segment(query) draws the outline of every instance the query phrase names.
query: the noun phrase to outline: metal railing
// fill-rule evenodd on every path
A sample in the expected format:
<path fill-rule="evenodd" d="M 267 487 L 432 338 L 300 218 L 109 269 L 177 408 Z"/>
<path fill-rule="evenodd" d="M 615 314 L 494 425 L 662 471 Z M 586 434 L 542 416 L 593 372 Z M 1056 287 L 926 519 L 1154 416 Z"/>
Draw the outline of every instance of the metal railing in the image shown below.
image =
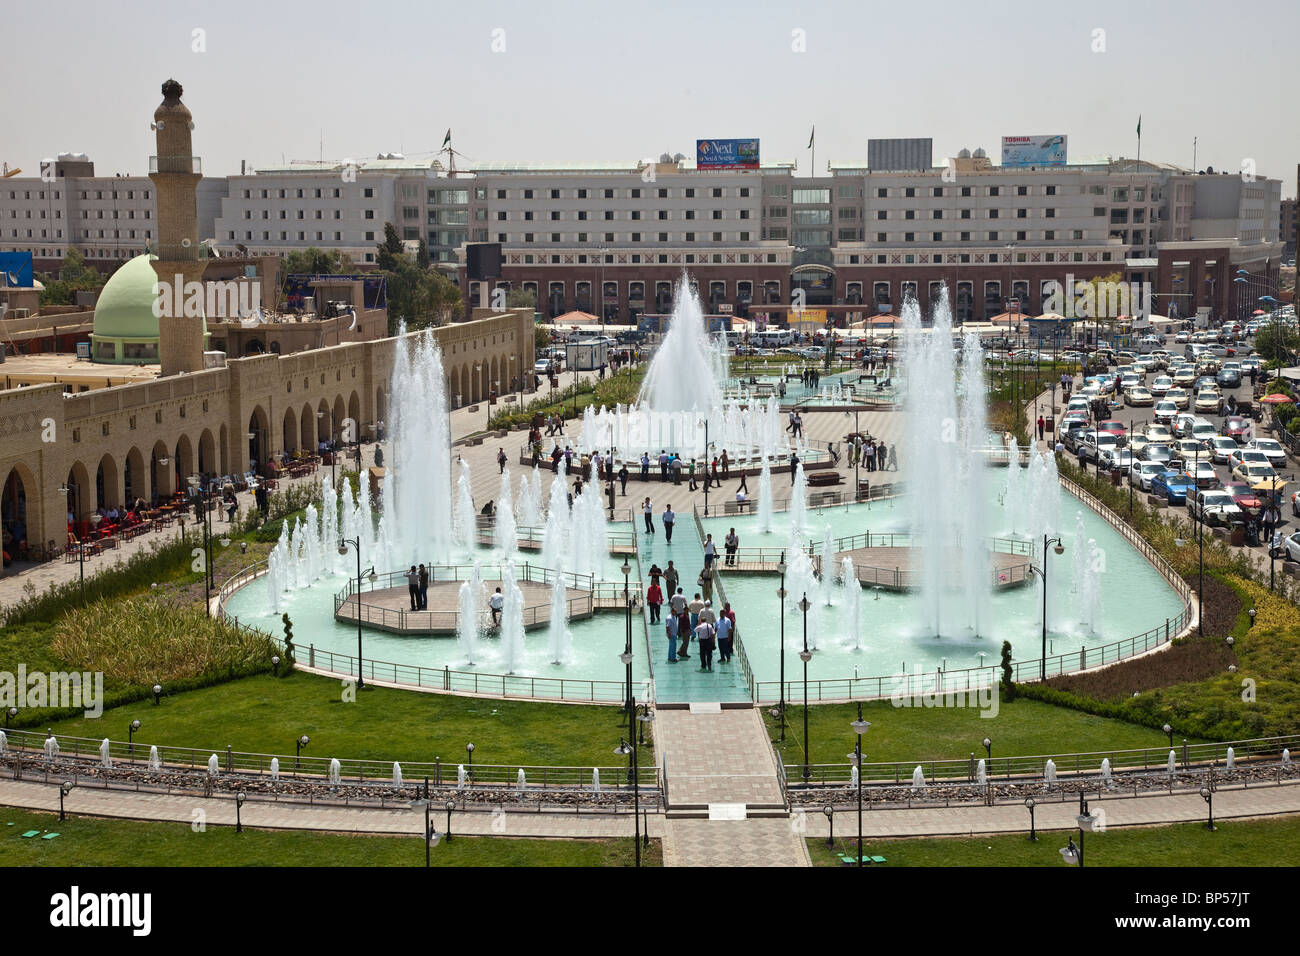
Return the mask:
<path fill-rule="evenodd" d="M 1175 752 L 1175 770 L 1225 766 L 1229 747 L 1233 749 L 1234 766 L 1279 759 L 1283 749 L 1293 750 L 1300 742 L 1300 735 L 1283 736 L 1197 744 L 1188 744 L 1138 749 L 983 758 L 978 752 L 973 757 L 931 760 L 862 763 L 863 786 L 882 786 L 909 785 L 916 767 L 920 766 L 928 783 L 975 783 L 978 760 L 984 759 L 987 780 L 1043 779 L 1047 761 L 1051 760 L 1058 775 L 1100 776 L 1102 759 L 1108 760 L 1111 772 L 1167 770 L 1169 754 Z M 840 764 L 814 764 L 810 766 L 809 785 L 848 785 L 851 780 L 851 763 Z M 785 765 L 793 788 L 803 787 L 803 763 Z"/>
<path fill-rule="evenodd" d="M 231 748 L 209 749 L 156 744 L 159 770 L 209 770 L 211 757 L 216 755 L 218 773 L 271 776 L 273 759 L 278 777 L 293 780 L 330 780 L 332 757 L 235 751 Z M 494 787 L 500 789 L 517 787 L 518 771 L 523 769 L 528 788 L 590 789 L 593 769 L 598 769 L 602 788 L 631 784 L 629 768 L 625 765 L 594 768 L 567 766 L 500 765 L 476 763 L 466 769 L 466 787 Z M 395 761 L 399 764 L 407 787 L 426 777 L 435 785 L 458 783 L 461 756 L 451 762 L 337 758 L 339 784 L 392 784 Z M 60 750 L 54 760 L 103 761 L 102 740 L 55 734 Z M 148 768 L 152 746 L 146 741 L 125 742 L 110 740 L 108 755 L 112 764 Z M 8 747 L 44 758 L 47 733 L 8 729 Z M 641 787 L 652 792 L 659 790 L 660 780 L 656 766 L 640 767 L 637 776 Z"/>

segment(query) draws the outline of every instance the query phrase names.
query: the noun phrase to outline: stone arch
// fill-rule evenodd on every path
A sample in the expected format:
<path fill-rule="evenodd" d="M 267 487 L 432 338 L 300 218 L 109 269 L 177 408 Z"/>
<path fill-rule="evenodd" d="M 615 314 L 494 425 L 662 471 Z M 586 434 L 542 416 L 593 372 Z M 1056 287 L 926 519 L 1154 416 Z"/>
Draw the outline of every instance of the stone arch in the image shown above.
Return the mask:
<path fill-rule="evenodd" d="M 334 435 L 341 441 L 344 437 L 342 434 L 345 428 L 345 420 L 347 417 L 347 409 L 342 395 L 336 395 L 333 406 L 333 429 L 338 434 Z"/>
<path fill-rule="evenodd" d="M 462 363 L 460 379 L 461 392 L 460 401 L 462 405 L 474 402 L 476 400 L 475 393 L 474 382 L 470 372 L 470 367 L 468 363 Z"/>
<path fill-rule="evenodd" d="M 361 404 L 360 398 L 357 392 L 353 390 L 348 400 L 347 416 L 353 420 L 355 430 L 353 436 L 354 440 L 358 441 L 362 438 L 366 431 L 363 427 Z"/>
<path fill-rule="evenodd" d="M 286 410 L 282 425 L 282 444 L 287 455 L 297 451 L 300 446 L 298 439 L 298 418 L 295 411 L 291 408 Z"/>
<path fill-rule="evenodd" d="M 17 558 L 22 548 L 29 542 L 38 546 L 42 544 L 38 536 L 33 538 L 33 528 L 38 535 L 42 525 L 39 520 L 39 488 L 27 466 L 17 462 L 10 469 L 0 489 L 0 524 L 11 537 L 11 542 L 4 544 L 4 550 L 11 560 Z M 28 488 L 38 492 L 38 496 L 28 501 Z"/>
<path fill-rule="evenodd" d="M 265 466 L 270 459 L 271 449 L 271 438 L 268 415 L 263 407 L 259 404 L 254 407 L 250 416 L 246 433 L 250 465 L 260 473 L 264 473 Z"/>
<path fill-rule="evenodd" d="M 183 491 L 187 488 L 188 479 L 196 473 L 196 461 L 193 444 L 187 434 L 183 433 L 177 439 L 174 450 L 175 468 L 175 478 L 174 487 L 169 489 L 169 493 Z"/>
<path fill-rule="evenodd" d="M 495 389 L 497 395 L 502 394 L 504 390 L 502 386 L 501 377 L 501 367 L 498 357 L 494 355 L 491 361 L 491 376 L 489 380 L 489 387 Z"/>
<path fill-rule="evenodd" d="M 317 424 L 316 431 L 318 442 L 327 442 L 331 440 L 334 428 L 331 410 L 327 400 L 323 398 L 318 403 L 315 415 Z"/>
<path fill-rule="evenodd" d="M 99 509 L 120 506 L 123 502 L 122 481 L 121 474 L 116 461 L 111 455 L 106 453 L 102 456 L 97 465 L 95 477 L 94 508 Z"/>
<path fill-rule="evenodd" d="M 66 485 L 68 489 L 67 502 L 67 511 L 73 515 L 76 521 L 82 520 L 90 513 L 94 511 L 95 504 L 93 494 L 94 488 L 85 465 L 78 459 L 72 465 L 67 476 Z"/>
<path fill-rule="evenodd" d="M 382 385 L 377 385 L 375 395 L 375 414 L 376 422 L 386 422 L 388 417 L 387 400 L 385 389 Z"/>
<path fill-rule="evenodd" d="M 151 452 L 149 471 L 149 500 L 164 500 L 170 497 L 174 482 L 172 477 L 175 472 L 175 464 L 163 440 L 157 440 Z"/>
<path fill-rule="evenodd" d="M 134 446 L 129 450 L 125 460 L 123 485 L 125 496 L 124 501 L 128 505 L 134 502 L 137 497 L 148 501 L 151 492 L 148 483 L 148 474 L 145 467 L 143 454 L 138 447 Z"/>
<path fill-rule="evenodd" d="M 200 435 L 198 443 L 198 452 L 197 469 L 201 476 L 214 475 L 217 471 L 216 450 L 214 437 L 210 429 L 204 428 Z"/>
<path fill-rule="evenodd" d="M 314 412 L 310 404 L 304 404 L 299 417 L 300 419 L 299 438 L 301 446 L 310 454 L 314 454 L 317 447 L 314 438 L 316 431 L 316 420 Z"/>
<path fill-rule="evenodd" d="M 460 392 L 460 371 L 458 367 L 452 367 L 448 380 L 449 394 L 454 407 L 459 400 Z"/>
<path fill-rule="evenodd" d="M 229 474 L 235 470 L 230 459 L 230 453 L 227 429 L 227 425 L 223 422 L 220 426 L 218 435 L 220 467 L 223 474 Z"/>
<path fill-rule="evenodd" d="M 490 365 L 485 359 L 478 367 L 478 372 L 476 384 L 476 401 L 485 401 L 489 395 L 490 381 Z"/>

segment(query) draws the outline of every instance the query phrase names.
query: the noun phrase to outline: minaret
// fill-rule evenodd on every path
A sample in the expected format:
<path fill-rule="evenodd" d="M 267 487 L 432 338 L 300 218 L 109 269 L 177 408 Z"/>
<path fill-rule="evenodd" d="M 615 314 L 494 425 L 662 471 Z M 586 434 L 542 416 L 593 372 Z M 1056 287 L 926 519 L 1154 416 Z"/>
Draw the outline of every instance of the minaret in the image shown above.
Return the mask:
<path fill-rule="evenodd" d="M 158 241 L 156 247 L 157 259 L 151 263 L 160 281 L 172 287 L 173 293 L 158 300 L 171 306 L 159 315 L 159 349 L 163 375 L 201 371 L 204 367 L 205 323 L 202 315 L 185 315 L 186 283 L 201 281 L 207 260 L 201 258 L 197 228 L 196 189 L 202 176 L 192 150 L 191 133 L 193 126 L 190 110 L 181 102 L 182 86 L 170 78 L 162 86 L 163 101 L 154 114 L 157 155 L 151 159 L 150 177 L 155 185 Z"/>

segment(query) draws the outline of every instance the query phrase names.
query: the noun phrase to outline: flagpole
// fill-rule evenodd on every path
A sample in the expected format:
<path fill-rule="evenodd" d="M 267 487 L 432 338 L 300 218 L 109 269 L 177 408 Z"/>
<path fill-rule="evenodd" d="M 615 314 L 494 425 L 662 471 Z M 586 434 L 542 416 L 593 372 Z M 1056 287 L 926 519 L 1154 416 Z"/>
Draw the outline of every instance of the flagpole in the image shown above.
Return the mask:
<path fill-rule="evenodd" d="M 1141 115 L 1136 129 L 1137 135 L 1137 161 L 1139 165 L 1140 163 L 1141 135 Z"/>

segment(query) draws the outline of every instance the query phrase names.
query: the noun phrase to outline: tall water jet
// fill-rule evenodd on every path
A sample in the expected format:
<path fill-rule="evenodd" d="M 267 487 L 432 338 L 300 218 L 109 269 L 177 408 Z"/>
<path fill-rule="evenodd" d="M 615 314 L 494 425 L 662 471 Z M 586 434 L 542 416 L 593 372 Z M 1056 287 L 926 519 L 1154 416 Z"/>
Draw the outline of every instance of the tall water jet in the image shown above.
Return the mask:
<path fill-rule="evenodd" d="M 841 559 L 840 574 L 841 585 L 845 589 L 847 612 L 849 619 L 850 644 L 856 650 L 862 650 L 861 587 L 852 558 L 847 555 Z"/>
<path fill-rule="evenodd" d="M 912 779 L 912 790 L 923 791 L 927 788 L 926 778 L 922 767 L 919 765 L 914 768 Z"/>
<path fill-rule="evenodd" d="M 709 338 L 700 302 L 683 273 L 675 286 L 673 312 L 668 331 L 657 349 L 643 380 L 637 401 L 657 412 L 708 412 L 723 405 L 721 382 L 725 377 L 725 371 L 719 376 L 716 345 Z M 680 446 L 684 453 L 693 452 L 698 454 L 700 449 Z"/>
<path fill-rule="evenodd" d="M 1049 789 L 1055 783 L 1057 776 L 1057 769 L 1053 760 L 1049 758 L 1045 763 L 1044 778 Z"/>
<path fill-rule="evenodd" d="M 336 758 L 331 758 L 329 763 L 328 772 L 328 782 L 334 786 L 339 786 L 341 779 L 341 766 L 340 761 Z"/>
<path fill-rule="evenodd" d="M 758 530 L 762 533 L 771 533 L 773 526 L 773 501 L 771 471 L 768 457 L 764 455 L 760 474 L 758 504 L 757 512 L 758 520 Z"/>
<path fill-rule="evenodd" d="M 427 329 L 411 343 L 398 339 L 389 393 L 402 399 L 391 404 L 388 432 L 390 437 L 384 513 L 394 553 L 385 556 L 389 566 L 405 567 L 423 560 L 449 564 L 452 528 L 450 423 L 442 354 L 431 329 Z M 362 481 L 360 494 L 367 495 L 367 483 Z"/>
<path fill-rule="evenodd" d="M 470 579 L 461 583 L 458 594 L 457 639 L 459 652 L 468 664 L 473 664 L 477 655 L 477 639 L 481 625 L 484 603 L 481 565 L 476 561 L 473 566 Z"/>
<path fill-rule="evenodd" d="M 834 540 L 830 523 L 824 525 L 821 553 L 821 602 L 826 606 L 833 606 L 832 596 L 836 574 Z"/>
<path fill-rule="evenodd" d="M 504 567 L 502 582 L 504 600 L 500 630 L 501 640 L 502 666 L 505 674 L 513 674 L 523 661 L 524 645 L 523 595 L 515 579 L 515 570 L 513 564 L 507 563 Z"/>
<path fill-rule="evenodd" d="M 160 755 L 156 745 L 150 745 L 147 765 L 149 770 L 154 771 L 160 770 L 162 765 Z M 273 772 L 278 770 L 278 764 L 273 758 Z"/>
<path fill-rule="evenodd" d="M 1100 578 L 1102 555 L 1093 538 L 1087 541 L 1087 558 L 1084 564 L 1083 579 L 1080 586 L 1079 603 L 1082 623 L 1089 634 L 1098 634 L 1102 625 L 1102 590 Z"/>
<path fill-rule="evenodd" d="M 988 501 L 988 451 L 990 439 L 987 417 L 983 351 L 978 333 L 968 330 L 963 340 L 960 387 L 961 449 L 958 464 L 958 486 L 971 503 Z M 976 634 L 982 633 L 986 625 L 991 625 L 992 563 L 987 545 L 991 532 L 988 509 L 982 506 L 960 508 L 959 537 L 961 564 L 960 585 L 966 597 L 970 629 Z M 940 310 L 947 310 L 946 292 L 941 295 Z"/>
<path fill-rule="evenodd" d="M 50 760 L 56 759 L 60 753 L 60 747 L 56 738 L 52 735 L 45 739 L 43 746 L 45 757 Z"/>
<path fill-rule="evenodd" d="M 210 757 L 207 763 L 207 767 L 209 776 L 214 778 L 218 776 L 219 772 L 219 761 L 217 756 L 214 752 Z"/>
<path fill-rule="evenodd" d="M 519 480 L 519 493 L 516 499 L 516 520 L 518 525 L 529 528 L 539 527 L 542 523 L 541 516 L 541 489 L 539 469 L 535 466 L 530 473 L 521 474 Z"/>
<path fill-rule="evenodd" d="M 400 790 L 403 784 L 403 777 L 400 763 L 394 761 L 392 771 L 393 788 Z"/>
<path fill-rule="evenodd" d="M 1110 786 L 1112 782 L 1112 775 L 1111 764 L 1108 757 L 1102 759 L 1100 770 L 1103 781 L 1106 786 Z"/>
<path fill-rule="evenodd" d="M 568 553 L 568 545 L 572 524 L 572 515 L 568 500 L 568 487 L 565 481 L 563 459 L 561 459 L 558 470 L 553 479 L 550 491 L 545 529 L 543 537 L 542 562 L 544 567 L 558 570 L 569 566 Z"/>
<path fill-rule="evenodd" d="M 508 468 L 501 471 L 497 501 L 494 513 L 494 548 L 504 556 L 510 556 L 517 548 L 517 531 L 514 512 L 510 472 Z"/>
<path fill-rule="evenodd" d="M 477 533 L 477 515 L 472 496 L 470 470 L 468 463 L 462 458 L 459 463 L 459 475 L 457 483 L 454 538 L 455 546 L 462 551 L 472 551 L 476 544 Z"/>
<path fill-rule="evenodd" d="M 797 465 L 793 480 L 787 512 L 789 527 L 790 547 L 792 551 L 801 549 L 805 539 L 805 533 L 807 521 L 806 494 L 807 483 L 802 461 Z"/>
<path fill-rule="evenodd" d="M 549 639 L 551 663 L 558 665 L 566 663 L 570 657 L 572 639 L 568 626 L 567 599 L 567 588 L 562 574 L 557 573 L 552 588 L 549 628 Z"/>
<path fill-rule="evenodd" d="M 278 783 L 279 777 L 279 764 L 278 757 L 273 757 L 270 763 L 270 775 L 272 783 Z M 153 755 L 151 752 L 151 769 Z"/>
<path fill-rule="evenodd" d="M 903 400 L 908 423 L 902 437 L 901 461 L 914 464 L 924 463 L 928 486 L 958 488 L 982 465 L 974 449 L 986 445 L 982 411 L 972 406 L 985 402 L 983 372 L 974 349 L 966 366 L 960 406 L 957 391 L 958 378 L 953 354 L 951 313 L 945 290 L 934 307 L 931 327 L 926 328 L 917 301 L 909 296 L 902 308 L 905 374 Z M 979 609 L 992 585 L 980 507 L 971 507 L 963 494 L 923 494 L 918 489 L 906 496 L 913 547 L 920 548 L 921 584 L 919 601 L 926 631 L 935 636 L 968 634 L 980 623 Z"/>
<path fill-rule="evenodd" d="M 979 758 L 976 769 L 976 784 L 981 787 L 987 786 L 987 771 L 985 758 Z"/>
<path fill-rule="evenodd" d="M 101 768 L 112 769 L 111 748 L 111 743 L 108 737 L 103 739 L 99 748 Z"/>

